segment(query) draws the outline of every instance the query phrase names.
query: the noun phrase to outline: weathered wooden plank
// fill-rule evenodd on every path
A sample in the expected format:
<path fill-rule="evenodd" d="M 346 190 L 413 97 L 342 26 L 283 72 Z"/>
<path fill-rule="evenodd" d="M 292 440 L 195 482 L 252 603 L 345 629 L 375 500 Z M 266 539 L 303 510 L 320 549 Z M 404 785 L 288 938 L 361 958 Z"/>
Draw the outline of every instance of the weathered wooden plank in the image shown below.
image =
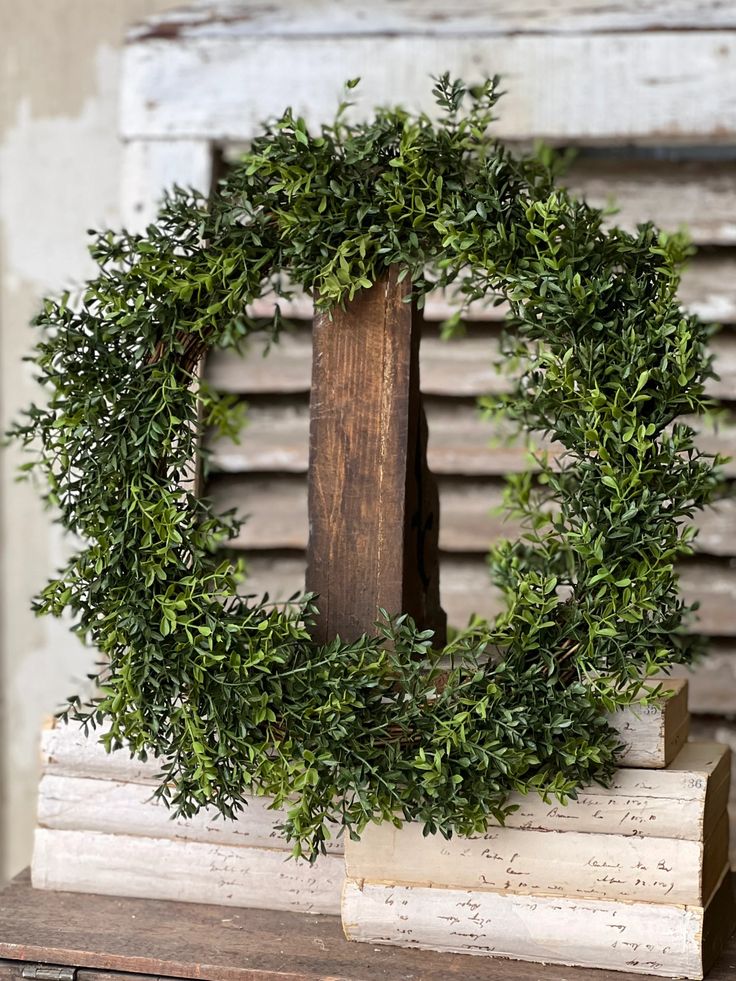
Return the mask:
<path fill-rule="evenodd" d="M 306 480 L 298 477 L 250 477 L 243 475 L 235 477 L 213 476 L 208 487 L 208 493 L 219 511 L 235 509 L 239 514 L 251 514 L 232 546 L 252 550 L 273 549 L 306 549 L 308 530 Z M 490 510 L 501 503 L 503 485 L 496 483 L 488 484 L 473 482 L 467 484 L 448 480 L 439 482 L 442 521 L 440 525 L 440 548 L 446 551 L 485 552 L 491 541 L 518 532 L 518 526 L 504 521 L 502 515 L 493 515 Z"/>
<path fill-rule="evenodd" d="M 215 440 L 211 445 L 213 467 L 224 472 L 273 472 L 306 473 L 308 458 L 308 409 L 304 404 L 261 406 L 253 404 L 249 411 L 249 424 L 239 444 L 223 438 Z M 437 406 L 430 403 L 426 406 L 430 432 L 428 460 L 431 469 L 438 474 L 496 475 L 525 469 L 530 465 L 527 450 L 523 444 L 489 446 L 490 440 L 500 432 L 480 420 L 474 407 L 461 405 Z"/>
<path fill-rule="evenodd" d="M 248 516 L 238 535 L 229 545 L 233 548 L 255 550 L 306 550 L 308 537 L 307 490 L 306 478 L 302 476 L 284 475 L 264 477 L 213 475 L 204 489 L 219 513 L 234 509 L 239 516 Z"/>
<path fill-rule="evenodd" d="M 700 601 L 700 608 L 696 625 L 701 632 L 713 636 L 736 636 L 736 574 L 731 563 L 724 565 L 693 562 L 683 566 L 681 573 L 681 585 L 684 596 L 689 602 Z"/>
<path fill-rule="evenodd" d="M 267 357 L 262 356 L 262 344 L 265 337 L 254 336 L 242 353 L 231 350 L 212 350 L 208 355 L 205 368 L 207 382 L 219 392 L 246 394 L 299 394 L 308 392 L 311 385 L 311 370 L 312 348 L 311 324 L 300 323 L 297 330 L 282 334 L 278 344 L 273 345 Z"/>
<path fill-rule="evenodd" d="M 441 341 L 433 327 L 424 333 L 420 350 L 420 373 L 422 390 L 426 395 L 468 397 L 508 391 L 511 386 L 512 375 L 498 370 L 500 324 L 493 322 L 475 324 L 471 336 L 449 341 Z M 312 346 L 310 327 L 300 324 L 298 328 L 284 335 L 266 358 L 262 356 L 262 339 L 256 336 L 244 356 L 234 351 L 214 350 L 208 358 L 206 369 L 208 382 L 219 391 L 246 395 L 281 394 L 300 394 L 308 392 L 310 387 Z M 708 382 L 708 393 L 720 398 L 736 399 L 736 334 L 726 329 L 710 342 L 720 380 Z M 736 275 L 736 261 L 732 269 Z"/>
<path fill-rule="evenodd" d="M 175 185 L 207 193 L 212 182 L 213 164 L 213 147 L 208 141 L 184 139 L 167 141 L 147 140 L 132 140 L 124 143 L 121 177 L 121 215 L 124 225 L 131 231 L 143 231 L 148 224 L 155 219 L 164 191 L 169 190 Z"/>
<path fill-rule="evenodd" d="M 410 614 L 419 626 L 433 630 L 442 644 L 447 621 L 440 608 L 437 551 L 439 503 L 436 486 L 426 464 L 427 427 L 419 387 L 419 348 L 422 319 L 412 304 L 404 302 L 412 287 L 406 279 L 401 283 L 397 266 L 388 275 L 341 310 L 315 318 L 309 441 L 309 541 L 307 555 L 307 589 L 321 596 L 320 612 L 312 632 L 322 644 L 338 636 L 352 642 L 373 625 L 378 609 L 400 609 Z"/>
<path fill-rule="evenodd" d="M 122 132 L 127 138 L 147 136 L 249 141 L 259 129 L 259 121 L 282 111 L 287 102 L 311 124 L 333 119 L 337 97 L 347 77 L 362 76 L 358 114 L 364 114 L 375 105 L 398 101 L 413 109 L 435 110 L 427 79 L 441 65 L 456 76 L 475 79 L 482 73 L 499 72 L 509 88 L 494 132 L 501 138 L 597 141 L 663 142 L 731 139 L 736 128 L 736 58 L 731 31 L 688 31 L 554 35 L 496 35 L 466 30 L 463 35 L 438 36 L 435 23 L 424 21 L 424 35 L 389 34 L 381 37 L 381 58 L 376 58 L 376 37 L 348 35 L 336 45 L 333 37 L 257 37 L 229 29 L 217 36 L 188 36 L 185 26 L 176 31 L 176 43 L 155 36 L 127 46 L 122 106 Z M 571 66 L 595 64 L 584 86 Z"/>
<path fill-rule="evenodd" d="M 343 923 L 347 938 L 374 945 L 379 943 L 418 948 L 581 965 L 588 969 L 610 968 L 666 977 L 702 978 L 732 933 L 734 917 L 733 894 L 727 871 L 709 909 L 658 903 L 615 903 L 558 897 L 521 897 L 491 891 L 432 888 L 400 884 L 386 885 L 348 879 L 343 896 Z"/>
<path fill-rule="evenodd" d="M 291 475 L 253 476 L 245 474 L 235 476 L 213 475 L 206 490 L 219 512 L 234 509 L 240 515 L 250 516 L 232 543 L 233 547 L 251 550 L 306 549 L 308 530 L 306 480 L 302 477 Z M 442 550 L 448 552 L 485 553 L 491 543 L 500 539 L 517 537 L 521 529 L 517 521 L 507 520 L 499 509 L 503 496 L 503 483 L 497 480 L 457 479 L 449 477 L 438 480 L 442 518 L 439 543 Z M 695 522 L 699 532 L 694 544 L 697 552 L 715 556 L 732 556 L 736 550 L 736 498 L 729 498 L 704 511 Z"/>
<path fill-rule="evenodd" d="M 626 31 L 731 29 L 736 25 L 736 16 L 730 5 L 711 0 L 630 0 L 592 5 L 586 0 L 559 0 L 553 5 L 540 7 L 534 0 L 505 0 L 489 5 L 481 0 L 462 0 L 449 8 L 440 0 L 411 0 L 400 3 L 390 0 L 373 0 L 370 19 L 365 16 L 365 8 L 355 0 L 348 0 L 328 12 L 320 5 L 295 6 L 282 0 L 265 7 L 238 8 L 226 3 L 208 4 L 206 12 L 195 8 L 159 13 L 131 31 L 130 39 L 145 40 L 165 38 L 175 42 L 181 37 L 257 36 L 262 38 L 395 34 L 438 35 L 501 34 L 530 32 L 535 34 Z"/>
<path fill-rule="evenodd" d="M 736 267 L 736 260 L 730 251 L 724 250 L 692 260 L 684 270 L 679 296 L 684 306 L 705 320 L 718 323 L 726 323 L 736 321 L 736 288 L 734 284 L 734 271 Z"/>
<path fill-rule="evenodd" d="M 476 324 L 473 335 L 447 342 L 431 335 L 423 338 L 420 353 L 420 370 L 422 392 L 432 396 L 470 397 L 509 391 L 513 376 L 498 370 L 499 352 L 499 324 L 489 322 L 485 324 Z M 310 370 L 312 347 L 310 329 L 302 326 L 285 335 L 266 358 L 261 357 L 258 337 L 245 356 L 233 351 L 213 351 L 208 358 L 206 369 L 208 382 L 219 391 L 246 395 L 287 394 L 303 394 L 309 391 L 311 380 Z M 726 400 L 736 399 L 736 335 L 729 329 L 713 337 L 711 344 L 719 379 L 708 381 L 707 390 L 712 396 Z M 484 331 L 481 337 L 475 331 Z"/>
<path fill-rule="evenodd" d="M 733 281 L 736 258 L 731 249 L 721 249 L 695 256 L 684 270 L 680 294 L 683 305 L 706 320 L 721 323 L 736 322 L 736 286 Z M 278 303 L 283 316 L 291 319 L 310 320 L 313 314 L 313 304 L 307 296 L 295 289 L 293 298 L 285 300 L 267 294 L 247 308 L 253 316 L 268 317 L 273 315 L 274 304 Z M 438 290 L 428 295 L 424 312 L 426 322 L 443 321 L 460 306 L 450 290 L 444 293 Z M 468 323 L 502 321 L 508 309 L 503 303 L 493 307 L 490 296 L 487 301 L 475 301 L 468 310 L 465 317 Z M 484 357 L 486 368 L 493 357 L 493 348 Z"/>
<path fill-rule="evenodd" d="M 613 203 L 618 210 L 609 221 L 632 232 L 639 222 L 650 221 L 667 230 L 675 230 L 684 226 L 697 245 L 736 245 L 736 169 L 733 162 L 698 161 L 622 160 L 583 157 L 576 162 L 561 181 L 575 194 L 597 207 L 609 207 Z"/>
<path fill-rule="evenodd" d="M 722 331 L 710 340 L 710 349 L 714 355 L 714 367 L 720 378 L 708 382 L 707 389 L 712 396 L 727 401 L 733 401 L 736 397 L 736 335 L 729 328 Z"/>
<path fill-rule="evenodd" d="M 431 471 L 442 475 L 493 476 L 536 468 L 524 438 L 508 441 L 508 430 L 503 423 L 492 424 L 482 419 L 474 405 L 434 399 L 426 404 L 429 429 L 428 460 Z M 252 405 L 249 412 L 249 423 L 239 444 L 223 438 L 213 441 L 210 447 L 214 469 L 229 473 L 278 472 L 306 473 L 308 452 L 308 410 L 306 404 L 282 403 L 277 405 Z M 736 423 L 724 422 L 715 433 L 709 424 L 702 423 L 698 444 L 703 451 L 736 454 Z M 727 476 L 736 476 L 736 459 L 723 468 Z M 549 450 L 556 452 L 560 448 L 548 443 Z"/>
<path fill-rule="evenodd" d="M 698 714 L 713 714 L 736 715 L 736 647 L 731 640 L 711 640 L 708 656 L 691 669 L 675 666 L 672 671 L 672 677 L 683 677 L 689 680 L 689 705 L 692 712 Z"/>
<path fill-rule="evenodd" d="M 309 390 L 312 347 L 310 330 L 305 327 L 284 335 L 266 358 L 259 356 L 259 339 L 255 340 L 245 357 L 233 351 L 215 351 L 207 360 L 207 380 L 219 391 L 248 394 L 285 393 L 302 393 Z M 487 336 L 475 336 L 443 343 L 437 336 L 423 336 L 420 351 L 420 374 L 422 392 L 431 395 L 471 396 L 510 389 L 510 380 L 494 368 L 494 360 L 498 359 L 499 328 L 497 324 L 487 324 Z"/>
<path fill-rule="evenodd" d="M 736 571 L 725 564 L 692 561 L 682 567 L 681 576 L 685 597 L 692 602 L 697 598 L 700 602 L 698 629 L 705 634 L 718 637 L 736 637 Z M 440 575 L 440 596 L 450 624 L 463 627 L 472 613 L 487 617 L 494 617 L 501 609 L 499 594 L 490 584 L 486 567 L 481 555 L 474 559 L 445 556 L 441 562 Z M 305 561 L 303 557 L 272 557 L 265 553 L 251 555 L 248 559 L 249 578 L 245 586 L 246 592 L 259 595 L 268 592 L 272 599 L 284 601 L 295 592 L 304 589 Z"/>

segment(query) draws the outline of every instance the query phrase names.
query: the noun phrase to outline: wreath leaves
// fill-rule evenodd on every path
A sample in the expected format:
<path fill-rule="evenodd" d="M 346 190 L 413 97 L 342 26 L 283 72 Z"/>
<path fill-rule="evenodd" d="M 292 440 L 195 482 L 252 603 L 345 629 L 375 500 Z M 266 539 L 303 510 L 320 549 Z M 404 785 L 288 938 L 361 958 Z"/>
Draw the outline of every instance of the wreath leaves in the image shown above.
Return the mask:
<path fill-rule="evenodd" d="M 208 804 L 230 817 L 256 792 L 290 809 L 283 833 L 311 860 L 343 826 L 356 835 L 373 818 L 420 820 L 428 832 L 469 834 L 507 813 L 510 791 L 537 792 L 564 800 L 583 784 L 610 778 L 618 745 L 604 713 L 659 692 L 640 680 L 698 654 L 699 642 L 684 631 L 690 611 L 679 596 L 675 561 L 693 550 L 689 520 L 719 492 L 718 459 L 697 450 L 689 417 L 709 411 L 703 386 L 713 375 L 705 328 L 677 302 L 678 267 L 688 252 L 682 240 L 642 224 L 634 234 L 604 229 L 602 214 L 558 188 L 547 154 L 515 157 L 488 134 L 499 92 L 496 78 L 471 90 L 445 74 L 435 86 L 440 118 L 381 108 L 369 122 L 350 125 L 343 114 L 314 136 L 289 110 L 267 126 L 211 198 L 174 188 L 147 234 L 96 233 L 90 250 L 99 270 L 78 299 L 48 299 L 35 322 L 41 336 L 33 357 L 49 399 L 29 408 L 10 434 L 28 447 L 46 500 L 84 544 L 35 601 L 39 614 L 72 615 L 76 631 L 103 654 L 93 703 L 71 698 L 67 712 L 93 728 L 105 721 L 104 744 L 161 758 L 160 796 L 185 816 Z M 315 646 L 308 633 L 319 597 L 304 596 L 283 607 L 244 594 L 243 569 L 219 551 L 237 533 L 238 519 L 217 514 L 182 483 L 197 442 L 197 400 L 227 428 L 227 406 L 196 381 L 196 367 L 208 347 L 238 347 L 257 329 L 278 341 L 280 315 L 267 324 L 248 315 L 248 305 L 269 290 L 288 296 L 287 281 L 301 285 L 324 309 L 345 302 L 396 263 L 411 277 L 419 304 L 429 289 L 453 286 L 462 302 L 502 294 L 512 314 L 503 354 L 524 366 L 512 395 L 482 402 L 487 414 L 502 410 L 523 429 L 551 437 L 565 448 L 556 462 L 539 457 L 539 478 L 524 474 L 509 481 L 508 507 L 524 520 L 524 535 L 492 550 L 492 573 L 507 596 L 507 608 L 494 624 L 475 620 L 441 651 L 405 616 L 381 613 L 373 636 Z"/>

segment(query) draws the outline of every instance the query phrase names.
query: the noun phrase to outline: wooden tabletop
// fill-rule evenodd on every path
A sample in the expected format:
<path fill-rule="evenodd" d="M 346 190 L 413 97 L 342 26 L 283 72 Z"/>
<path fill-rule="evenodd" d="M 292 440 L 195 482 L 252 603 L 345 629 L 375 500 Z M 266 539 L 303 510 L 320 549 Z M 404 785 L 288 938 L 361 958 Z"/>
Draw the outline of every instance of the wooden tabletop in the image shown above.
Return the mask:
<path fill-rule="evenodd" d="M 392 981 L 438 981 L 454 977 L 469 981 L 642 981 L 640 975 L 557 967 L 463 955 L 443 954 L 347 942 L 343 936 L 339 918 L 225 907 L 32 890 L 27 872 L 22 874 L 0 893 L 0 978 L 15 978 L 6 961 L 28 961 L 98 970 L 80 972 L 78 980 L 111 977 L 98 971 L 122 971 L 152 979 L 181 978 L 203 981 Z M 719 965 L 709 976 L 710 981 L 733 981 L 736 976 L 736 941 L 733 937 Z"/>

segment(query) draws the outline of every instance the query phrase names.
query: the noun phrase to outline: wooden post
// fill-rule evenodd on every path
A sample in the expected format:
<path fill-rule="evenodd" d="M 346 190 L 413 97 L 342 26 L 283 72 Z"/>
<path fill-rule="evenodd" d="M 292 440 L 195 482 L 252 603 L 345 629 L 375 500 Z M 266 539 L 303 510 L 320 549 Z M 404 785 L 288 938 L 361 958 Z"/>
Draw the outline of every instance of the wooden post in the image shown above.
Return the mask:
<path fill-rule="evenodd" d="M 318 593 L 319 618 L 313 637 L 321 643 L 338 636 L 349 642 L 372 630 L 382 607 L 392 614 L 409 613 L 420 627 L 435 629 L 435 645 L 445 643 L 446 618 L 440 606 L 438 548 L 439 506 L 436 485 L 426 463 L 427 428 L 419 388 L 419 348 L 422 319 L 412 304 L 403 301 L 410 291 L 410 282 L 397 283 L 398 270 L 394 268 L 369 290 L 360 292 L 345 310 L 315 317 L 311 401 L 309 476 L 309 535 L 307 590 Z"/>

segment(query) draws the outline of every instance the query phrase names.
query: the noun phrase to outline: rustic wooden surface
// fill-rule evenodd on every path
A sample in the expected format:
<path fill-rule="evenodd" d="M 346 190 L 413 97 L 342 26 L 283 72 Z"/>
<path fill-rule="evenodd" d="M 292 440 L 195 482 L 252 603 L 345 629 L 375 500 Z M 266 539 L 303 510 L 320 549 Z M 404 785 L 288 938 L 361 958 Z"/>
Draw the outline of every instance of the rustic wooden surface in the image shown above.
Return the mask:
<path fill-rule="evenodd" d="M 255 333 L 250 340 L 245 359 L 232 349 L 211 351 L 207 365 L 208 382 L 221 391 L 247 396 L 279 394 L 284 395 L 307 394 L 310 388 L 312 348 L 311 327 L 311 307 L 306 307 L 265 358 L 260 356 L 266 337 Z M 444 341 L 440 339 L 437 323 L 426 322 L 424 326 L 420 354 L 421 389 L 425 395 L 468 398 L 507 391 L 511 388 L 511 377 L 497 370 L 501 323 L 484 321 L 468 324 L 465 336 L 460 340 Z M 707 381 L 708 394 L 727 398 L 733 395 L 736 388 L 736 332 L 728 328 L 710 342 L 715 358 L 715 368 L 721 379 Z M 730 274 L 730 267 L 722 272 L 727 278 Z"/>
<path fill-rule="evenodd" d="M 540 440 L 530 443 L 521 438 L 514 438 L 510 428 L 502 423 L 492 424 L 480 417 L 474 400 L 427 399 L 426 409 L 430 432 L 428 459 L 433 471 L 441 475 L 488 476 L 538 468 L 528 454 L 531 448 L 540 447 L 555 452 L 561 446 Z M 306 401 L 294 400 L 284 404 L 265 402 L 252 399 L 248 416 L 249 424 L 239 443 L 223 438 L 212 445 L 212 461 L 215 467 L 225 472 L 306 472 L 308 463 L 308 441 L 309 413 Z M 699 432 L 698 445 L 704 452 L 736 453 L 736 422 L 724 420 L 715 432 L 711 424 L 701 419 L 690 420 Z M 727 476 L 736 477 L 736 459 L 732 459 L 723 466 Z"/>
<path fill-rule="evenodd" d="M 75 976 L 75 981 L 168 981 L 160 975 L 143 974 L 137 973 L 133 975 L 116 971 L 112 971 L 83 968 L 76 971 Z M 19 981 L 22 977 L 22 963 L 17 961 L 0 960 L 0 981 Z"/>
<path fill-rule="evenodd" d="M 306 478 L 298 475 L 233 473 L 212 475 L 207 492 L 220 512 L 235 508 L 241 515 L 246 509 L 257 516 L 256 520 L 245 522 L 231 545 L 240 549 L 260 551 L 272 549 L 306 549 L 308 533 Z M 450 553 L 485 553 L 491 543 L 502 538 L 513 538 L 520 532 L 520 525 L 512 520 L 506 520 L 500 508 L 503 496 L 503 481 L 494 477 L 457 479 L 457 475 L 448 474 L 438 480 L 441 504 L 440 549 Z M 693 544 L 696 552 L 702 555 L 731 557 L 736 536 L 736 497 L 722 501 L 698 515 L 694 522 L 700 531 Z"/>
<path fill-rule="evenodd" d="M 331 118 L 346 78 L 361 76 L 359 114 L 388 100 L 431 111 L 436 109 L 427 79 L 442 65 L 458 77 L 473 79 L 494 71 L 511 82 L 494 130 L 501 138 L 623 142 L 728 141 L 736 129 L 736 107 L 730 95 L 736 83 L 736 60 L 731 29 L 631 30 L 625 32 L 553 33 L 508 31 L 486 17 L 484 22 L 441 17 L 433 21 L 412 8 L 420 32 L 380 26 L 380 21 L 365 17 L 341 37 L 334 21 L 326 22 L 323 7 L 305 5 L 313 25 L 311 31 L 303 18 L 294 18 L 291 4 L 271 4 L 261 21 L 272 28 L 256 31 L 252 14 L 220 17 L 206 10 L 195 24 L 183 18 L 161 25 L 152 20 L 142 34 L 134 35 L 125 60 L 126 79 L 121 120 L 125 138 L 208 138 L 213 141 L 251 140 L 263 118 L 281 113 L 287 102 L 310 123 Z M 298 34 L 277 25 L 287 21 L 301 24 Z M 586 65 L 596 68 L 580 80 Z"/>
<path fill-rule="evenodd" d="M 377 981 L 443 981 L 448 978 L 460 978 L 464 981 L 592 981 L 591 971 L 458 955 L 438 954 L 346 942 L 338 917 L 234 909 L 163 901 L 138 900 L 33 891 L 25 873 L 0 893 L 0 959 L 0 978 L 17 978 L 21 972 L 7 960 L 78 966 L 89 970 L 79 974 L 79 981 L 113 981 L 105 972 L 128 972 L 138 977 L 197 979 L 201 981 Z M 733 981 L 736 964 L 736 940 L 732 939 L 727 950 L 709 977 L 710 981 Z M 600 970 L 594 981 L 633 981 L 640 976 Z"/>
<path fill-rule="evenodd" d="M 721 323 L 733 323 L 736 319 L 736 286 L 729 275 L 733 262 L 733 256 L 729 248 L 712 251 L 704 251 L 692 259 L 683 271 L 679 296 L 686 307 L 704 319 Z M 497 324 L 504 320 L 509 308 L 503 303 L 494 306 L 489 303 L 492 298 L 473 301 L 464 313 L 465 320 L 472 324 Z M 428 323 L 442 322 L 461 305 L 452 291 L 431 293 L 427 298 L 424 314 Z M 284 317 L 292 319 L 310 319 L 313 309 L 311 300 L 296 288 L 291 299 L 278 301 Z M 271 317 L 276 298 L 266 294 L 251 305 L 250 311 L 254 316 Z M 666 225 L 669 230 L 677 230 L 674 223 Z"/>
<path fill-rule="evenodd" d="M 320 6 L 304 5 L 296 8 L 285 2 L 240 10 L 225 2 L 208 4 L 206 12 L 200 9 L 175 10 L 152 17 L 131 35 L 142 40 L 176 37 L 181 34 L 195 36 L 240 35 L 255 36 L 294 35 L 302 37 L 330 34 L 416 34 L 433 33 L 449 35 L 482 33 L 495 34 L 523 32 L 550 33 L 580 33 L 681 30 L 687 28 L 716 30 L 733 28 L 736 24 L 736 14 L 732 5 L 714 0 L 617 0 L 592 4 L 587 0 L 559 0 L 554 4 L 541 6 L 534 0 L 497 0 L 492 5 L 480 0 L 459 0 L 450 7 L 442 0 L 373 0 L 370 18 L 365 17 L 365 6 L 358 0 L 347 0 L 331 11 L 327 21 Z"/>
<path fill-rule="evenodd" d="M 442 603 L 453 626 L 464 627 L 473 612 L 488 617 L 495 616 L 501 609 L 501 596 L 491 583 L 483 553 L 479 552 L 473 555 L 447 554 L 441 555 L 440 576 Z M 692 560 L 682 565 L 680 571 L 684 596 L 690 600 L 698 599 L 701 604 L 698 614 L 701 630 L 713 637 L 733 637 L 736 633 L 736 567 L 720 567 L 709 562 Z M 275 601 L 284 601 L 295 592 L 303 590 L 305 579 L 305 563 L 303 554 L 248 553 L 248 591 L 260 596 L 266 590 Z"/>
<path fill-rule="evenodd" d="M 307 591 L 318 593 L 320 614 L 313 631 L 316 640 L 326 642 L 338 635 L 349 642 L 372 630 L 380 607 L 391 613 L 408 612 L 422 628 L 433 628 L 439 643 L 444 643 L 446 621 L 440 608 L 437 548 L 439 505 L 437 490 L 426 463 L 427 430 L 419 388 L 419 347 L 421 324 L 413 305 L 405 302 L 412 284 L 398 281 L 397 268 L 341 310 L 315 318 L 309 433 L 309 538 L 306 579 Z"/>

